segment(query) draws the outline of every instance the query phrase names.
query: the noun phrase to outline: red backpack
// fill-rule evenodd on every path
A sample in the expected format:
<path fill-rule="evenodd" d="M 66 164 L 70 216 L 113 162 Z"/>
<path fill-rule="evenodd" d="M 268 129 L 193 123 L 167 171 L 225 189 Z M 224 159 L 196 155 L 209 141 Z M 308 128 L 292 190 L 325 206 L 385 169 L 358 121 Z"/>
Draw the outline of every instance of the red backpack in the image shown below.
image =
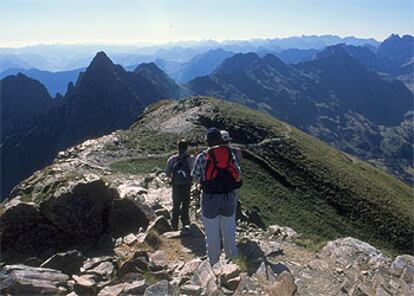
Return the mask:
<path fill-rule="evenodd" d="M 204 179 L 203 190 L 205 193 L 212 194 L 224 194 L 232 192 L 233 190 L 241 187 L 240 175 L 235 165 L 230 147 L 221 146 L 211 148 L 206 152 L 205 161 Z"/>

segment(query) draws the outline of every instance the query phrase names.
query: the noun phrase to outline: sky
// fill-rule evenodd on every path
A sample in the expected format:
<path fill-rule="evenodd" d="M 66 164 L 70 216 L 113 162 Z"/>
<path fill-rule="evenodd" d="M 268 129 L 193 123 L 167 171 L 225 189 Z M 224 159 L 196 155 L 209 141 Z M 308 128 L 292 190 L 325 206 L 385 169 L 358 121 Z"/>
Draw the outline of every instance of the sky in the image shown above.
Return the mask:
<path fill-rule="evenodd" d="M 163 43 L 187 40 L 196 40 L 213 39 L 218 41 L 260 38 L 272 38 L 305 35 L 317 35 L 332 34 L 341 36 L 372 37 L 382 41 L 392 33 L 414 35 L 414 0 L 285 0 L 281 1 L 261 0 L 135 0 L 0 0 L 0 47 L 17 47 L 36 44 L 50 44 L 59 43 L 68 44 L 81 43 L 92 44 L 96 43 L 139 44 Z"/>

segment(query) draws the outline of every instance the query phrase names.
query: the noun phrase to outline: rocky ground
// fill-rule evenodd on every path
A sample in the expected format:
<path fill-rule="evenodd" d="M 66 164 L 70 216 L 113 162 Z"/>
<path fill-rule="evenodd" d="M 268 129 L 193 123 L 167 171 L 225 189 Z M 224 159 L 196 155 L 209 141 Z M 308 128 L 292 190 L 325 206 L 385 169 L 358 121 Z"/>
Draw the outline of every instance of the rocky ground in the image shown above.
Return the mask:
<path fill-rule="evenodd" d="M 172 231 L 169 221 L 171 207 L 171 190 L 163 173 L 158 170 L 146 175 L 121 174 L 110 169 L 111 161 L 131 158 L 132 149 L 123 149 L 123 143 L 117 132 L 104 137 L 89 141 L 60 153 L 52 165 L 36 173 L 16 187 L 9 198 L 0 208 L 1 259 L 2 267 L 0 274 L 0 294 L 5 295 L 216 295 L 351 295 L 363 296 L 414 295 L 414 256 L 406 255 L 390 258 L 368 244 L 350 237 L 330 241 L 318 252 L 309 251 L 296 243 L 301 236 L 291 228 L 273 225 L 265 229 L 259 228 L 253 216 L 240 212 L 237 233 L 238 245 L 241 255 L 231 262 L 223 258 L 215 266 L 210 266 L 205 256 L 204 233 L 198 215 L 195 198 L 191 209 L 192 225 L 179 231 Z"/>

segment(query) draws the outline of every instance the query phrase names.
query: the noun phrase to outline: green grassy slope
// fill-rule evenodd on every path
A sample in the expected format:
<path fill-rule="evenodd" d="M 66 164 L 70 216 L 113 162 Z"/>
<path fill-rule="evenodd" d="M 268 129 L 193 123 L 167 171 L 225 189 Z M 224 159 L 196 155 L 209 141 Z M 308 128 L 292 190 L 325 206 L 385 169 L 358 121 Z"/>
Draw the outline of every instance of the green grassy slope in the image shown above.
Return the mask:
<path fill-rule="evenodd" d="M 122 136 L 131 146 L 150 147 L 158 153 L 165 153 L 173 150 L 175 141 L 183 137 L 188 139 L 196 145 L 201 145 L 205 128 L 212 126 L 227 129 L 242 148 L 246 159 L 243 163 L 243 175 L 245 182 L 242 192 L 242 201 L 249 207 L 255 206 L 259 208 L 264 220 L 268 224 L 281 224 L 290 226 L 310 237 L 319 240 L 331 239 L 350 235 L 369 242 L 383 249 L 398 253 L 411 253 L 414 233 L 414 201 L 412 188 L 364 162 L 342 153 L 294 128 L 267 115 L 252 110 L 240 105 L 222 101 L 202 98 L 173 103 L 162 102 L 151 109 Z M 188 110 L 201 104 L 210 106 L 207 111 L 198 113 L 194 118 L 195 128 L 174 133 L 157 130 L 148 130 L 147 123 L 154 119 L 150 115 L 158 108 L 165 108 L 162 115 L 166 118 L 176 116 L 182 110 Z"/>

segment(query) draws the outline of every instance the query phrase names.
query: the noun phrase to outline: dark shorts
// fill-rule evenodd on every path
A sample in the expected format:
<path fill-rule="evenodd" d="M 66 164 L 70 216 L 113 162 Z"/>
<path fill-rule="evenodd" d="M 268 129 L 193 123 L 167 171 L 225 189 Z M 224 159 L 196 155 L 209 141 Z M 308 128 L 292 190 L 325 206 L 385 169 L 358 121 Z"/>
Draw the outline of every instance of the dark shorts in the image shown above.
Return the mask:
<path fill-rule="evenodd" d="M 203 193 L 201 207 L 203 216 L 209 219 L 213 219 L 220 215 L 228 217 L 232 216 L 235 212 L 235 208 L 236 196 L 234 192 L 226 194 L 211 194 Z"/>

